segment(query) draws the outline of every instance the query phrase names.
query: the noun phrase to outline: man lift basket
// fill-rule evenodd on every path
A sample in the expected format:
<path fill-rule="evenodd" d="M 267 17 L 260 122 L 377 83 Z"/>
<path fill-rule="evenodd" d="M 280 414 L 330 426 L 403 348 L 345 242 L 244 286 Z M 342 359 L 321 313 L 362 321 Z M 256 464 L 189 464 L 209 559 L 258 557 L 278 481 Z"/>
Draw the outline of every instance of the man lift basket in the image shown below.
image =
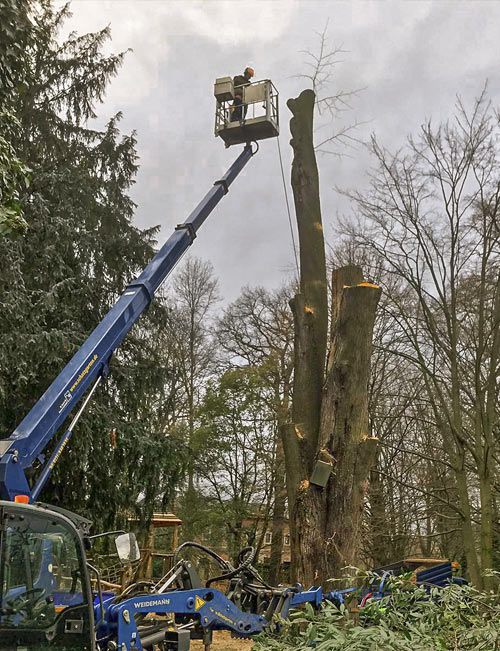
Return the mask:
<path fill-rule="evenodd" d="M 216 99 L 215 130 L 215 136 L 220 136 L 227 146 L 261 140 L 279 136 L 278 92 L 270 80 L 263 80 L 250 83 L 242 88 L 244 109 L 241 120 L 232 121 L 231 119 L 234 108 L 235 90 L 233 81 L 231 77 L 224 77 L 216 79 L 214 86 L 214 95 Z"/>

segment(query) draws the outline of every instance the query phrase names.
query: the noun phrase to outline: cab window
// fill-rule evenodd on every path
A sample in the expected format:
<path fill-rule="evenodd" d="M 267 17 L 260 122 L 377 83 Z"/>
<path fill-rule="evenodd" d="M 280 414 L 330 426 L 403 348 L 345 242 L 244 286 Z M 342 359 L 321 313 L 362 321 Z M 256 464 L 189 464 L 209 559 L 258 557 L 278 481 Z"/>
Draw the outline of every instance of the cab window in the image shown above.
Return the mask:
<path fill-rule="evenodd" d="M 65 611 L 74 612 L 73 619 L 82 622 L 76 628 L 88 629 L 90 624 L 87 603 L 85 584 L 83 580 L 85 568 L 77 533 L 64 522 L 26 510 L 22 512 L 14 510 L 3 514 L 0 544 L 0 640 L 6 633 L 6 629 L 52 631 L 54 635 L 67 633 L 64 623 L 59 632 L 58 621 L 63 620 Z"/>

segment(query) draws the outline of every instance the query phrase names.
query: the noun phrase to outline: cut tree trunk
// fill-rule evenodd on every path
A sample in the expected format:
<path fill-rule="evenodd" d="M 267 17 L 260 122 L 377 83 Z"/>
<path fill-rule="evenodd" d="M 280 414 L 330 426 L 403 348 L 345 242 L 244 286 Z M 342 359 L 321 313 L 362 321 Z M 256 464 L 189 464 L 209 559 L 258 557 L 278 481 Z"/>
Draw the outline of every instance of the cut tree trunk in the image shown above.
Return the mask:
<path fill-rule="evenodd" d="M 294 316 L 295 336 L 292 424 L 284 436 L 285 456 L 292 539 L 292 577 L 308 584 L 323 582 L 339 574 L 341 568 L 353 560 L 358 547 L 361 515 L 370 470 L 374 457 L 376 441 L 368 436 L 368 384 L 374 320 L 380 291 L 377 286 L 364 282 L 361 269 L 350 266 L 334 272 L 330 355 L 326 364 L 328 321 L 328 306 L 325 253 L 319 194 L 319 179 L 313 144 L 313 118 L 315 99 L 314 91 L 306 90 L 298 98 L 287 101 L 293 116 L 290 123 L 294 156 L 292 167 L 292 181 L 300 247 L 300 290 L 291 303 Z M 334 464 L 334 474 L 324 489 L 309 482 L 318 461 Z"/>
<path fill-rule="evenodd" d="M 292 183 L 300 245 L 300 293 L 296 295 L 292 302 L 295 324 L 295 357 L 292 418 L 294 423 L 300 424 L 304 444 L 315 450 L 319 427 L 321 399 L 327 344 L 328 320 L 328 305 L 325 250 L 321 214 L 318 173 L 312 137 L 312 129 L 315 98 L 313 91 L 307 89 L 296 99 L 290 99 L 287 104 L 293 115 L 289 125 L 292 136 L 291 145 L 294 151 L 292 167 Z"/>
<path fill-rule="evenodd" d="M 375 458 L 377 439 L 368 435 L 368 389 L 374 318 L 381 291 L 377 286 L 363 281 L 354 285 L 348 285 L 342 282 L 336 284 L 336 280 L 346 280 L 361 273 L 357 268 L 348 267 L 334 272 L 334 287 L 340 286 L 339 296 L 334 295 L 333 302 L 339 302 L 336 320 L 333 325 L 331 350 L 321 409 L 321 423 L 317 448 L 313 457 L 302 468 L 302 478 L 297 491 L 294 512 L 298 550 L 297 557 L 297 577 L 305 583 L 310 584 L 341 576 L 342 568 L 355 562 L 360 540 L 362 514 L 370 472 Z M 325 489 L 310 483 L 307 471 L 319 460 L 333 463 L 333 473 Z"/>
<path fill-rule="evenodd" d="M 327 510 L 325 531 L 329 560 L 328 568 L 332 576 L 339 576 L 343 567 L 354 562 L 361 534 L 361 522 L 369 475 L 375 459 L 377 439 L 369 436 L 368 405 L 368 392 L 373 330 L 377 305 L 381 294 L 380 288 L 370 283 L 363 282 L 361 268 L 346 267 L 333 273 L 333 312 L 337 314 L 332 330 L 329 366 L 322 403 L 320 436 L 321 446 L 331 454 L 335 461 L 334 475 L 326 489 Z"/>
<path fill-rule="evenodd" d="M 278 442 L 277 449 L 276 462 L 277 464 L 274 488 L 274 504 L 272 520 L 272 532 L 268 582 L 272 585 L 278 585 L 282 580 L 281 574 L 284 537 L 284 531 L 286 504 L 286 492 L 284 474 L 284 458 L 282 442 Z"/>
<path fill-rule="evenodd" d="M 311 543 L 311 536 L 306 536 L 307 524 L 300 519 L 305 507 L 296 508 L 295 503 L 298 495 L 302 498 L 304 483 L 312 471 L 319 430 L 322 390 L 327 344 L 328 320 L 328 302 L 326 276 L 326 263 L 319 190 L 319 178 L 313 144 L 312 129 L 315 100 L 315 93 L 310 90 L 304 90 L 297 99 L 290 99 L 287 104 L 293 115 L 290 124 L 294 154 L 292 166 L 292 184 L 300 246 L 300 289 L 290 304 L 294 317 L 294 378 L 292 404 L 292 424 L 284 441 L 290 520 L 292 566 L 292 579 L 297 580 L 297 570 L 303 547 Z"/>

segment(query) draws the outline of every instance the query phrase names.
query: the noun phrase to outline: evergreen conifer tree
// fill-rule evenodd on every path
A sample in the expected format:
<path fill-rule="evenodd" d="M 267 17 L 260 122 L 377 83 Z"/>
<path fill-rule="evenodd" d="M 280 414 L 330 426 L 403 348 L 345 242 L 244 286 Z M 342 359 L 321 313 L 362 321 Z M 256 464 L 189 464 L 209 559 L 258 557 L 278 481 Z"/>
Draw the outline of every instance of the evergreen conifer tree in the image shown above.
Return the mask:
<path fill-rule="evenodd" d="M 109 28 L 86 35 L 71 34 L 61 41 L 60 30 L 69 13 L 68 5 L 57 10 L 50 0 L 30 3 L 23 50 L 17 53 L 16 66 L 9 66 L 9 57 L 0 50 L 0 70 L 8 70 L 11 86 L 4 101 L 17 123 L 15 154 L 30 171 L 31 183 L 19 193 L 19 200 L 29 227 L 24 238 L 0 238 L 0 437 L 7 437 L 137 273 L 153 255 L 157 228 L 141 232 L 132 223 L 134 204 L 128 194 L 137 170 L 136 135 L 119 132 L 120 113 L 110 118 L 104 130 L 91 129 L 89 125 L 112 77 L 116 75 L 125 54 L 104 55 L 101 48 L 110 35 Z M 64 454 L 41 498 L 91 516 L 101 526 L 114 526 L 134 504 L 143 516 L 168 502 L 183 470 L 183 454 L 179 446 L 165 431 L 160 406 L 173 381 L 167 346 L 159 345 L 165 336 L 166 306 L 159 299 L 132 332 L 112 360 L 112 371 L 104 387 L 99 389 L 88 412 L 80 422 L 72 442 Z M 13 8 L 26 8 L 23 2 L 0 0 L 0 26 L 11 20 Z"/>

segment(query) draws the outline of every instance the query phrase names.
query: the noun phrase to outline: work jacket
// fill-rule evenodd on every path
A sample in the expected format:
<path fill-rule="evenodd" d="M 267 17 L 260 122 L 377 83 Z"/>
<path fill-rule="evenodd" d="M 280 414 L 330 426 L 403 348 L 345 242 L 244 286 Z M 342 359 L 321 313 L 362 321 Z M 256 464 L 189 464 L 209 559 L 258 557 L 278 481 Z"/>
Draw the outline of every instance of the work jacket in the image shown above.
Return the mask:
<path fill-rule="evenodd" d="M 234 77 L 233 82 L 235 90 L 235 96 L 243 97 L 243 91 L 242 87 L 245 86 L 250 85 L 251 81 L 244 75 L 238 75 Z"/>

